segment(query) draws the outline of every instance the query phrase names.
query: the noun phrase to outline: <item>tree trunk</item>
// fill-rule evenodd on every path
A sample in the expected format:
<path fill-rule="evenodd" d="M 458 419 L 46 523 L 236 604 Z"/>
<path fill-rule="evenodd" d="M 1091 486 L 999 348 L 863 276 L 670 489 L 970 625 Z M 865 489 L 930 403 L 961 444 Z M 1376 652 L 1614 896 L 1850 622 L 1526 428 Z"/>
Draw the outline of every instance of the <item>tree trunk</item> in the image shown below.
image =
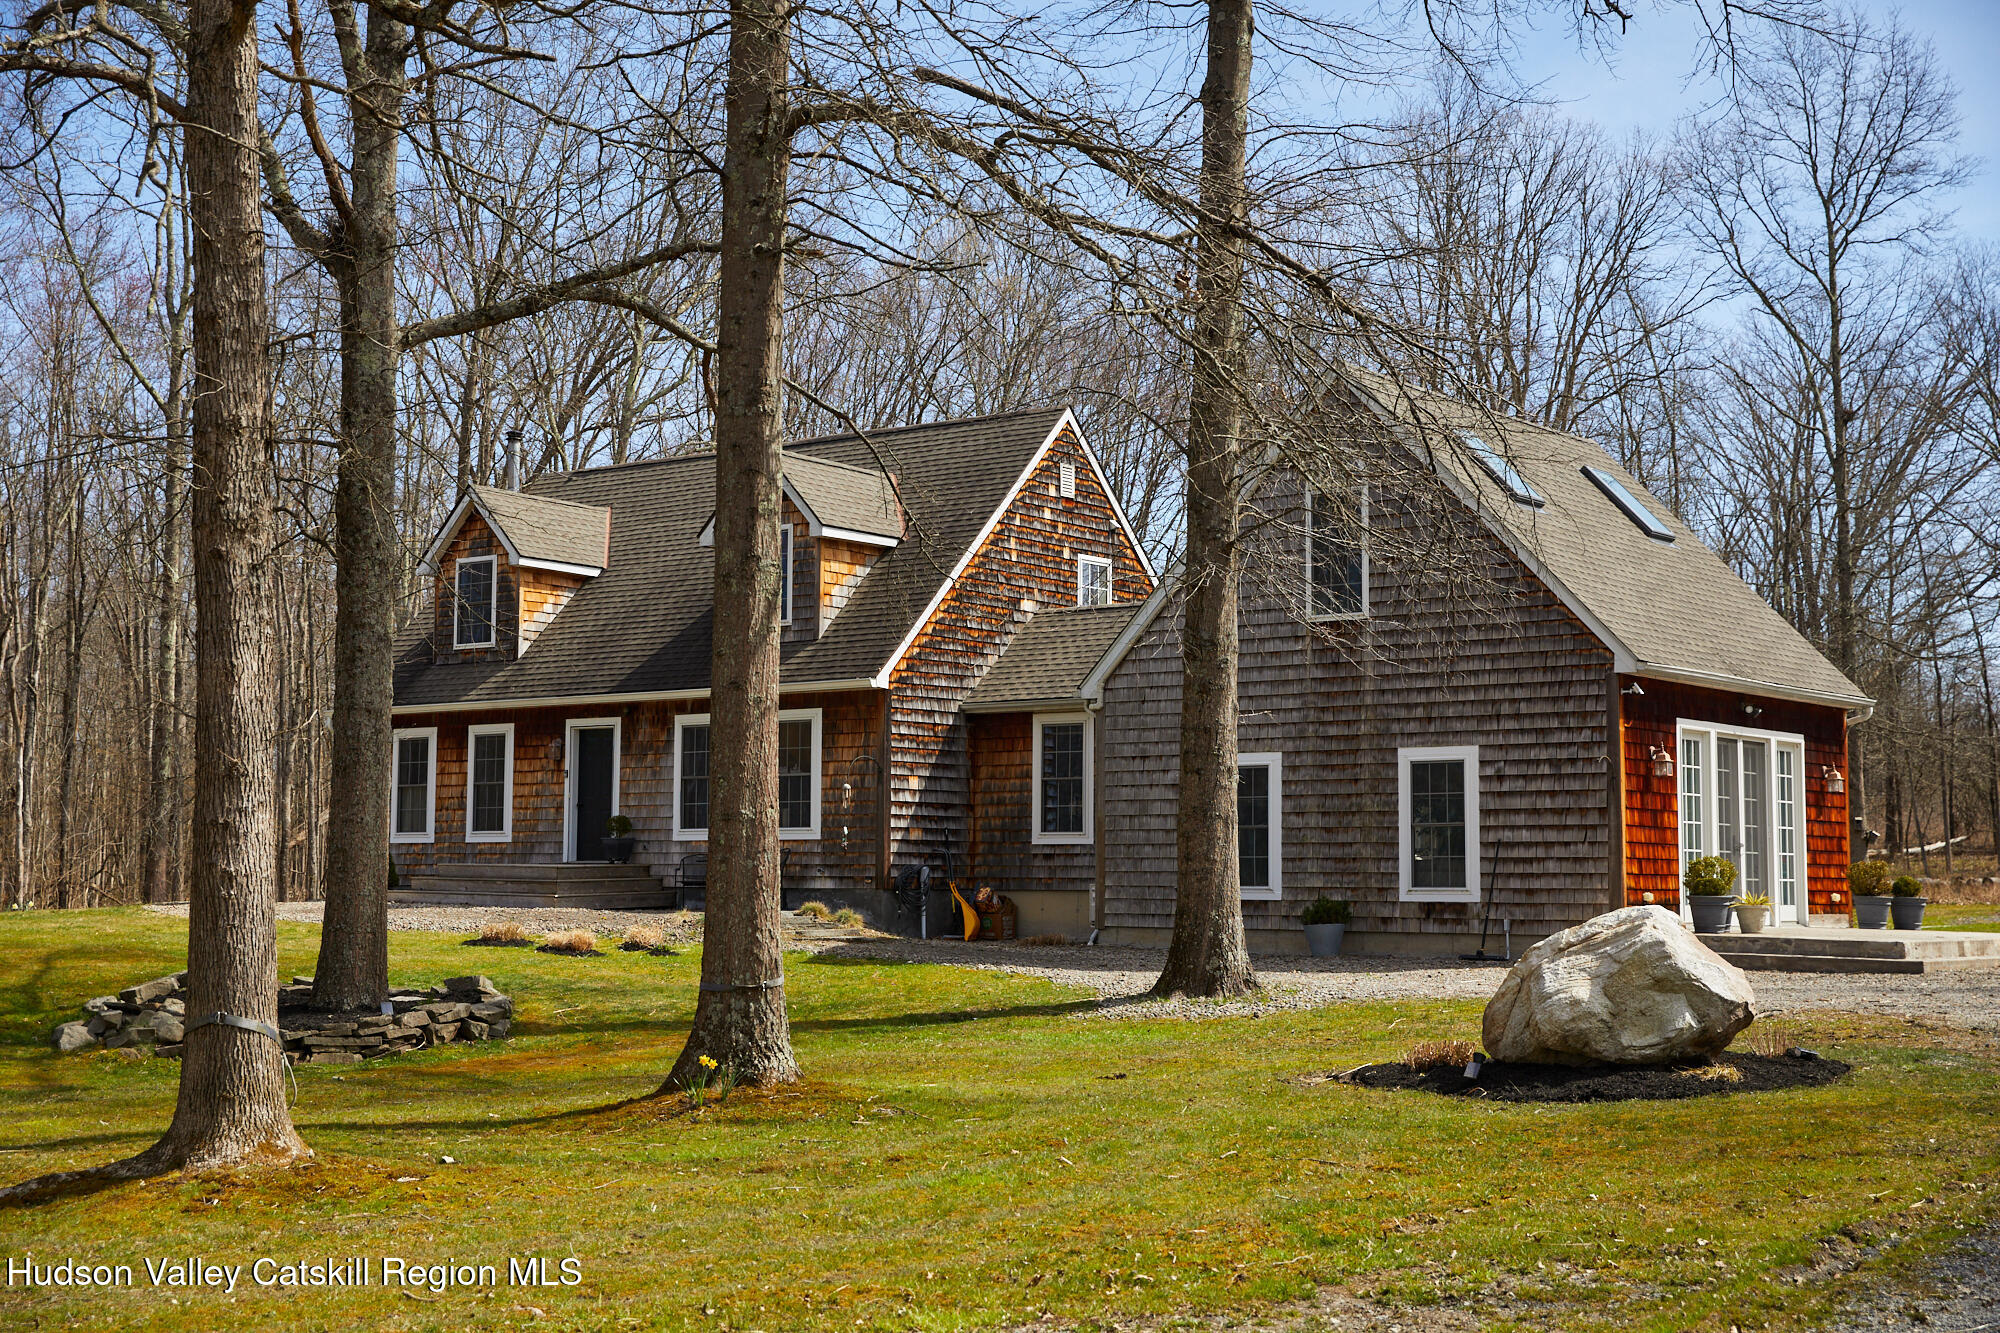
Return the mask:
<path fill-rule="evenodd" d="M 182 437 L 181 358 L 179 354 L 179 320 L 175 320 L 175 344 L 168 369 L 167 449 L 163 465 L 164 494 L 160 533 L 160 581 L 156 611 L 156 660 L 145 816 L 142 827 L 142 894 L 147 903 L 178 901 L 179 894 L 173 867 L 180 810 L 176 789 L 174 755 L 179 734 L 179 663 L 182 632 L 181 513 L 185 481 Z"/>
<path fill-rule="evenodd" d="M 1244 251 L 1239 229 L 1247 217 L 1246 165 L 1247 111 L 1252 59 L 1251 0 L 1211 0 L 1208 10 L 1208 65 L 1201 95 L 1203 123 L 1195 326 L 1188 444 L 1187 523 L 1176 901 L 1172 940 L 1156 994 L 1236 995 L 1256 987 L 1243 928 L 1237 832 L 1239 511 L 1245 410 L 1242 393 Z"/>
<path fill-rule="evenodd" d="M 334 653 L 335 671 L 330 752 L 330 813 L 323 928 L 311 1003 L 325 1012 L 378 1007 L 388 994 L 387 885 L 393 649 L 399 549 L 395 510 L 399 337 L 396 306 L 397 175 L 409 32 L 404 24 L 371 7 L 364 58 L 351 78 L 355 139 L 352 176 L 353 221 L 344 238 L 348 253 L 339 280 L 342 307 L 343 445 L 335 502 L 339 571 Z"/>
<path fill-rule="evenodd" d="M 710 863 L 700 991 L 691 1034 L 664 1087 L 670 1089 L 702 1081 L 704 1056 L 729 1070 L 737 1081 L 761 1085 L 797 1080 L 784 999 L 780 932 L 777 749 L 780 573 L 778 555 L 782 458 L 782 311 L 791 127 L 787 94 L 790 0 L 733 0 L 731 14 L 718 321 L 713 647 L 711 666 L 712 761 Z"/>

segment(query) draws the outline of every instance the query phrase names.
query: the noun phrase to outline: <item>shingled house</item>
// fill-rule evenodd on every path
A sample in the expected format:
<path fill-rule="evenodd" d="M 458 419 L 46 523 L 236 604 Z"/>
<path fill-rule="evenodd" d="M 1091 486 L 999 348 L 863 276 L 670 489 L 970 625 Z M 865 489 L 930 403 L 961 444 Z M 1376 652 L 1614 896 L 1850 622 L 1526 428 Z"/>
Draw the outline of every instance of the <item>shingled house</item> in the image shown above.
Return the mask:
<path fill-rule="evenodd" d="M 1057 408 L 800 442 L 785 450 L 779 812 L 786 898 L 856 902 L 880 920 L 894 914 L 885 892 L 897 870 L 926 864 L 941 876 L 996 876 L 1023 907 L 1022 929 L 1077 927 L 1087 920 L 1094 867 L 1087 826 L 1076 828 L 1093 745 L 1088 733 L 991 694 L 966 710 L 1011 642 L 1044 644 L 1050 626 L 1085 626 L 1100 658 L 1111 627 L 1154 590 L 1156 578 L 1073 415 Z M 407 900 L 664 904 L 701 879 L 706 833 L 714 458 L 693 454 L 538 479 L 520 492 L 475 486 L 459 500 L 422 559 L 429 603 L 400 636 L 396 669 L 392 841 Z M 604 865 L 600 843 L 612 814 L 629 816 L 639 845 L 631 867 Z M 1050 799 L 1049 836 L 1017 839 L 1036 791 Z M 1023 744 L 1048 745 L 1051 764 L 1030 776 Z"/>
<path fill-rule="evenodd" d="M 1265 535 L 1241 610 L 1239 818 L 1244 910 L 1253 951 L 1301 951 L 1300 908 L 1321 893 L 1353 902 L 1349 942 L 1362 950 L 1449 952 L 1476 943 L 1484 911 L 1510 923 L 1516 945 L 1628 903 L 1680 907 L 1679 874 L 1688 858 L 1716 852 L 1737 862 L 1742 892 L 1768 894 L 1782 923 L 1845 924 L 1847 726 L 1866 717 L 1872 703 L 1636 480 L 1592 441 L 1354 379 L 1349 407 L 1391 456 L 1442 480 L 1434 511 L 1419 516 L 1385 485 L 1366 488 L 1361 532 L 1314 518 L 1357 508 L 1324 503 L 1294 470 L 1274 465 L 1251 493 Z M 1075 675 L 1066 706 L 1095 713 L 1096 778 L 1085 798 L 1102 868 L 1093 921 L 1108 942 L 1161 943 L 1170 935 L 1173 907 L 1179 693 L 1178 591 L 1171 578 L 1120 629 L 1101 661 Z M 1374 549 L 1394 526 L 1420 522 L 1484 590 L 1474 600 L 1455 599 Z M 1024 634 L 981 694 L 1034 639 Z"/>

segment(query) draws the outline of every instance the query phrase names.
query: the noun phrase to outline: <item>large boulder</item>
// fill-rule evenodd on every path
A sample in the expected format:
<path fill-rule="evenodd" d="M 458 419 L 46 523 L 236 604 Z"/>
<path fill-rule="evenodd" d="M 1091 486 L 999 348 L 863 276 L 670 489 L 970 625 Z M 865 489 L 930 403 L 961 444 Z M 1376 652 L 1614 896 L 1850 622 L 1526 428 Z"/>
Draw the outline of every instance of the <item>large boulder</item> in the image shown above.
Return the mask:
<path fill-rule="evenodd" d="M 1752 988 L 1743 972 L 1709 949 L 1677 915 L 1655 905 L 1611 911 L 1534 944 L 1508 973 L 1483 1015 L 1483 1042 L 1489 1058 L 1505 1061 L 1572 1064 L 1656 1064 L 1705 1059 L 1719 1053 L 1754 1019 Z"/>

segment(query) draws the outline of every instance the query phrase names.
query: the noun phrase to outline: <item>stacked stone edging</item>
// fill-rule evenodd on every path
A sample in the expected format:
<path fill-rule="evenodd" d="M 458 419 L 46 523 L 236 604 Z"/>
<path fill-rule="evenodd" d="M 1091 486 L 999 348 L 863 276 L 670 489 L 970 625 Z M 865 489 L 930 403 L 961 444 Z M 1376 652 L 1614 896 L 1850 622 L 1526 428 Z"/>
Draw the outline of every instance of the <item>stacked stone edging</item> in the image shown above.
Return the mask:
<path fill-rule="evenodd" d="M 426 991 L 400 989 L 391 993 L 389 1014 L 325 1014 L 308 1010 L 312 978 L 297 977 L 279 992 L 279 1025 L 288 1058 L 296 1063 L 349 1063 L 457 1041 L 501 1040 L 509 1036 L 514 1003 L 482 975 L 451 978 Z M 71 1052 L 99 1046 L 171 1058 L 180 1056 L 185 1035 L 185 971 L 87 1001 L 83 1007 L 87 1019 L 59 1024 L 50 1035 L 57 1052 Z"/>

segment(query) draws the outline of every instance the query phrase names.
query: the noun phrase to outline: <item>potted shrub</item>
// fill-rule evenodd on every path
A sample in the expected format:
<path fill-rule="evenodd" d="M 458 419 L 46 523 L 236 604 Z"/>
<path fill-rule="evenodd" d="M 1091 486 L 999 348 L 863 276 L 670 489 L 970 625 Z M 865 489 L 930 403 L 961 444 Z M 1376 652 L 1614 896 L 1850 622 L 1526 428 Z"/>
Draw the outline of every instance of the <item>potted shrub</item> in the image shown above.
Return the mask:
<path fill-rule="evenodd" d="M 1306 906 L 1301 915 L 1310 954 L 1315 957 L 1332 957 L 1338 955 L 1347 925 L 1351 918 L 1351 904 L 1344 900 L 1333 900 L 1322 895 Z"/>
<path fill-rule="evenodd" d="M 1767 895 L 1745 895 L 1737 898 L 1734 909 L 1741 932 L 1748 934 L 1762 934 L 1770 923 L 1772 909 Z"/>
<path fill-rule="evenodd" d="M 1906 875 L 1897 878 L 1892 884 L 1890 906 L 1894 927 L 1898 930 L 1920 930 L 1927 901 L 1923 895 L 1921 880 Z"/>
<path fill-rule="evenodd" d="M 1848 870 L 1848 879 L 1857 925 L 1860 929 L 1887 929 L 1891 900 L 1887 891 L 1891 875 L 1889 865 L 1880 861 L 1861 861 L 1851 864 Z"/>
<path fill-rule="evenodd" d="M 1733 862 L 1721 856 L 1705 856 L 1692 861 L 1686 870 L 1683 881 L 1695 930 L 1701 933 L 1721 933 L 1727 930 L 1734 901 L 1733 890 L 1738 871 Z"/>
<path fill-rule="evenodd" d="M 615 864 L 630 863 L 637 840 L 632 835 L 632 820 L 621 814 L 612 816 L 607 822 L 605 835 L 600 844 L 605 860 Z"/>

